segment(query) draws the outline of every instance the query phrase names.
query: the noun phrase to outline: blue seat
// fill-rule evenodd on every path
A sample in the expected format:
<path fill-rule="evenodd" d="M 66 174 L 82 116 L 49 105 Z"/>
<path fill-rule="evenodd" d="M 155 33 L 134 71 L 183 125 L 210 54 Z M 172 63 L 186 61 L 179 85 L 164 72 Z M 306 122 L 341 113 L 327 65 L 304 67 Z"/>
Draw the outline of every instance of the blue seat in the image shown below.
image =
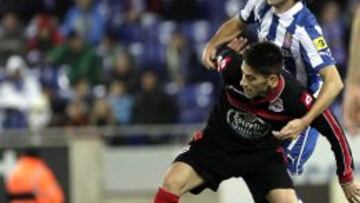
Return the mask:
<path fill-rule="evenodd" d="M 120 42 L 126 45 L 130 44 L 131 43 L 141 42 L 143 38 L 142 37 L 142 29 L 140 25 L 139 24 L 127 23 L 122 23 L 117 30 L 117 34 L 120 40 Z"/>
<path fill-rule="evenodd" d="M 194 123 L 203 122 L 208 116 L 209 111 L 213 104 L 214 90 L 213 85 L 208 82 L 203 82 L 205 83 L 200 83 L 187 86 L 178 92 L 177 97 L 178 104 L 179 110 L 179 123 Z"/>

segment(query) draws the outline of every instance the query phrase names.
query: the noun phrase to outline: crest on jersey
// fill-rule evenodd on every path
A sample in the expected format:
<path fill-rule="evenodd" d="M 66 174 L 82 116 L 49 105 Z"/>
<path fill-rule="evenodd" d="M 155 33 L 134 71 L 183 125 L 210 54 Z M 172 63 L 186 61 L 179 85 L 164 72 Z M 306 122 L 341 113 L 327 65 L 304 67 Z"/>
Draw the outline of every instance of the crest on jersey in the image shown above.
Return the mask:
<path fill-rule="evenodd" d="M 320 36 L 313 40 L 313 42 L 315 46 L 318 51 L 328 48 L 328 46 L 324 38 L 325 37 Z"/>
<path fill-rule="evenodd" d="M 287 32 L 285 35 L 283 43 L 283 48 L 291 48 L 292 44 L 293 38 L 291 33 Z"/>
<path fill-rule="evenodd" d="M 269 105 L 269 110 L 273 111 L 274 112 L 278 112 L 276 113 L 284 111 L 283 103 L 282 99 L 279 98 L 273 102 Z"/>

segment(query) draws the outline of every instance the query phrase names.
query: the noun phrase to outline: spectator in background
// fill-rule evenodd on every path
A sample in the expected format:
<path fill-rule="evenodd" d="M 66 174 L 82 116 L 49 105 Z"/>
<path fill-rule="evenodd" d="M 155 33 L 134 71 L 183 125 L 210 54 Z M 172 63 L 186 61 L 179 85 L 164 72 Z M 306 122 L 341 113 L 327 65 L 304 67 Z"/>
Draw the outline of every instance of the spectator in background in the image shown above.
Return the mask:
<path fill-rule="evenodd" d="M 125 22 L 134 22 L 138 20 L 144 10 L 145 4 L 144 0 L 136 0 L 138 1 L 130 0 L 98 0 L 99 4 L 105 11 L 105 16 L 111 21 L 107 23 L 109 23 L 115 26 Z"/>
<path fill-rule="evenodd" d="M 39 155 L 38 149 L 34 148 L 26 148 L 20 155 L 15 167 L 8 177 L 6 179 L 6 190 L 8 201 L 6 202 L 13 203 L 58 203 L 64 203 L 64 194 L 56 178 L 51 169 L 42 159 Z"/>
<path fill-rule="evenodd" d="M 168 70 L 169 78 L 170 80 L 175 82 L 180 86 L 185 83 L 186 77 L 187 67 L 191 65 L 189 59 L 191 52 L 188 47 L 186 43 L 186 38 L 180 33 L 176 32 L 171 35 L 171 38 L 167 46 L 166 51 L 166 65 Z"/>
<path fill-rule="evenodd" d="M 96 54 L 95 50 L 84 42 L 83 38 L 76 32 L 71 32 L 68 36 L 65 44 L 62 45 L 51 50 L 48 57 L 51 62 L 58 66 L 63 65 L 69 65 L 68 74 L 69 79 L 72 86 L 78 79 L 83 77 L 87 78 L 91 85 L 95 85 L 102 82 L 103 71 L 101 65 L 100 60 Z"/>
<path fill-rule="evenodd" d="M 90 121 L 89 120 L 89 107 L 87 103 L 79 99 L 74 99 L 76 100 L 71 101 L 66 108 L 66 117 L 65 126 L 70 127 L 78 127 L 85 126 L 89 125 Z"/>
<path fill-rule="evenodd" d="M 91 119 L 89 118 L 91 110 L 91 107 L 93 103 L 93 96 L 91 93 L 91 87 L 87 79 L 85 78 L 79 78 L 75 83 L 70 96 L 68 99 L 67 105 L 65 108 L 65 120 L 63 121 L 63 125 L 70 126 L 78 126 L 76 127 L 89 125 Z"/>
<path fill-rule="evenodd" d="M 134 92 L 137 86 L 137 82 L 138 78 L 137 73 L 135 69 L 133 60 L 130 54 L 126 52 L 121 52 L 117 54 L 114 66 L 108 74 L 109 74 L 107 78 L 109 83 L 116 80 L 122 81 L 126 84 L 128 88 L 130 93 Z"/>
<path fill-rule="evenodd" d="M 109 93 L 108 97 L 110 105 L 113 110 L 115 119 L 117 124 L 130 124 L 131 121 L 132 123 L 133 116 L 133 112 L 132 114 L 134 103 L 134 97 L 128 91 L 127 84 L 123 81 L 113 81 L 110 85 L 109 89 Z"/>
<path fill-rule="evenodd" d="M 34 77 L 28 70 L 24 60 L 19 56 L 12 56 L 7 60 L 6 71 L 6 75 L 4 79 L 0 84 L 0 109 L 4 110 L 5 118 L 3 124 L 3 128 L 23 128 L 28 127 L 28 113 L 31 108 L 35 106 L 37 102 L 43 99 L 43 97 L 40 84 L 37 78 Z M 46 108 L 46 105 L 41 107 Z"/>
<path fill-rule="evenodd" d="M 124 12 L 125 22 L 126 22 L 130 23 L 135 22 L 139 20 L 141 16 L 143 11 L 144 11 L 144 2 L 142 1 L 124 0 L 123 0 L 124 4 Z"/>
<path fill-rule="evenodd" d="M 23 26 L 21 24 L 16 14 L 14 13 L 5 13 L 1 21 L 0 30 L 0 67 L 5 65 L 6 62 L 9 56 L 14 55 L 23 55 L 25 52 L 25 38 Z"/>
<path fill-rule="evenodd" d="M 67 36 L 73 31 L 75 31 L 89 43 L 94 45 L 99 43 L 103 35 L 104 30 L 105 26 L 105 18 L 101 13 L 99 7 L 91 0 L 76 0 L 76 5 L 68 10 L 64 21 L 61 28 L 62 33 Z"/>
<path fill-rule="evenodd" d="M 142 41 L 142 30 L 139 22 L 144 9 L 144 3 L 142 0 L 138 1 L 130 0 L 120 0 L 122 1 L 114 0 L 101 0 L 106 12 L 105 12 L 107 17 L 106 28 L 109 31 L 116 33 L 117 37 L 126 44 L 130 44 L 136 42 Z"/>
<path fill-rule="evenodd" d="M 350 134 L 354 135 L 359 132 L 360 122 L 360 72 L 359 68 L 360 62 L 360 51 L 359 47 L 360 41 L 360 7 L 358 7 L 353 22 L 352 26 L 352 30 L 350 44 L 350 54 L 348 71 L 347 76 L 345 82 L 345 92 L 343 104 L 344 110 L 343 114 L 344 118 L 344 122 L 345 126 L 350 133 Z"/>
<path fill-rule="evenodd" d="M 54 17 L 46 14 L 39 14 L 33 18 L 28 27 L 27 32 L 28 37 L 27 46 L 29 50 L 27 55 L 30 63 L 33 64 L 42 64 L 46 58 L 46 53 L 63 42 L 63 38 L 58 30 L 57 23 Z"/>
<path fill-rule="evenodd" d="M 166 61 L 167 72 L 169 75 L 169 79 L 177 84 L 177 86 L 181 88 L 183 85 L 187 85 L 204 81 L 217 81 L 218 76 L 205 70 L 202 68 L 197 54 L 193 46 L 183 34 L 179 32 L 174 32 L 171 36 L 170 40 L 166 48 L 166 56 L 165 63 Z"/>
<path fill-rule="evenodd" d="M 97 52 L 98 56 L 102 58 L 102 66 L 105 73 L 109 73 L 114 66 L 115 66 L 116 58 L 118 54 L 124 51 L 124 48 L 117 39 L 117 38 L 114 33 L 108 32 L 103 37 L 100 44 L 97 49 Z"/>
<path fill-rule="evenodd" d="M 346 70 L 346 65 L 347 56 L 344 39 L 346 33 L 345 24 L 342 20 L 341 16 L 339 14 L 339 5 L 334 1 L 326 1 L 322 10 L 320 21 L 323 30 L 323 34 L 332 52 L 336 62 L 340 75 L 344 78 Z"/>
<path fill-rule="evenodd" d="M 87 78 L 79 78 L 75 83 L 73 88 L 73 92 L 70 99 L 79 100 L 81 100 L 85 102 L 86 104 L 91 105 L 93 96 L 91 92 L 91 87 Z"/>
<path fill-rule="evenodd" d="M 30 107 L 28 111 L 28 120 L 29 126 L 31 130 L 40 130 L 49 125 L 50 123 L 52 114 L 50 100 L 49 96 L 45 90 L 43 90 L 40 95 L 34 102 Z"/>
<path fill-rule="evenodd" d="M 36 16 L 33 19 L 30 23 L 28 27 L 28 46 L 29 50 L 36 49 L 42 52 L 46 52 L 50 50 L 63 42 L 63 37 L 59 31 L 57 25 L 56 19 L 52 16 L 45 14 L 40 14 Z"/>
<path fill-rule="evenodd" d="M 145 70 L 141 76 L 141 92 L 137 96 L 135 101 L 134 112 L 134 122 L 141 124 L 148 124 L 173 123 L 177 121 L 177 106 L 175 106 L 175 101 L 161 89 L 157 75 L 154 71 L 150 70 Z"/>
<path fill-rule="evenodd" d="M 96 99 L 92 107 L 92 111 L 90 117 L 91 124 L 95 126 L 106 126 L 114 124 L 114 121 L 113 110 L 108 102 L 108 100 L 104 98 L 100 98 Z"/>
<path fill-rule="evenodd" d="M 68 102 L 67 98 L 63 96 L 63 93 L 45 83 L 43 83 L 43 91 L 46 96 L 48 99 L 50 106 L 51 115 L 49 124 L 47 125 L 52 127 L 55 126 L 59 127 L 60 126 L 64 126 L 66 122 L 66 112 L 65 110 Z"/>

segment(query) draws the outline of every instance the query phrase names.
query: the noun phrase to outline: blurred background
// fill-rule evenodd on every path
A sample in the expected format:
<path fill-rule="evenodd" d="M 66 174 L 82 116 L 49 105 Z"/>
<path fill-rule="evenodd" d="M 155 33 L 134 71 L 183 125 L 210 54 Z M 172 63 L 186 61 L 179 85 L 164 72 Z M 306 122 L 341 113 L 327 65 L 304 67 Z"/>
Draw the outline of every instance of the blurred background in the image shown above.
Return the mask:
<path fill-rule="evenodd" d="M 221 81 L 217 73 L 204 68 L 200 61 L 204 45 L 224 21 L 238 12 L 246 0 L 30 0 L 0 0 L 0 191 L 5 191 L 6 178 L 14 167 L 21 151 L 29 147 L 37 148 L 41 157 L 53 172 L 64 194 L 65 202 L 80 203 L 95 203 L 106 202 L 135 203 L 150 202 L 161 180 L 161 175 L 181 148 L 191 137 L 192 132 L 202 128 L 221 86 Z M 353 14 L 360 1 L 354 0 L 318 0 L 307 4 L 317 16 L 329 46 L 336 60 L 339 71 L 344 79 L 347 67 L 349 38 Z M 342 202 L 336 183 L 334 159 L 328 147 L 319 147 L 306 166 L 304 175 L 295 179 L 299 192 L 306 202 Z M 246 189 L 236 180 L 224 184 L 218 193 L 207 192 L 200 197 L 187 195 L 183 202 L 234 202 L 238 198 L 237 202 L 250 203 Z M 359 168 L 360 140 L 355 137 L 350 139 L 356 164 Z M 341 123 L 341 95 L 331 107 Z M 255 37 L 255 32 L 251 27 L 247 31 L 250 37 Z M 5 195 L 0 193 L 0 202 L 5 202 Z M 322 138 L 317 145 L 328 145 Z"/>

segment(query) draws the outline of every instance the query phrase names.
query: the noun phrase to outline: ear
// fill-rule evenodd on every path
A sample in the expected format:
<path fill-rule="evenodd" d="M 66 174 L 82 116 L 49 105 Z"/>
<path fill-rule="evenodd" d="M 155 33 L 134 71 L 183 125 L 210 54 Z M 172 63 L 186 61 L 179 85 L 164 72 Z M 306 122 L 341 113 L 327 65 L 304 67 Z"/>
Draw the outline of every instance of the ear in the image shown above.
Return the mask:
<path fill-rule="evenodd" d="M 271 87 L 276 87 L 277 84 L 279 79 L 278 75 L 274 74 L 270 74 L 272 75 L 268 76 L 267 81 L 268 79 L 268 85 Z"/>

